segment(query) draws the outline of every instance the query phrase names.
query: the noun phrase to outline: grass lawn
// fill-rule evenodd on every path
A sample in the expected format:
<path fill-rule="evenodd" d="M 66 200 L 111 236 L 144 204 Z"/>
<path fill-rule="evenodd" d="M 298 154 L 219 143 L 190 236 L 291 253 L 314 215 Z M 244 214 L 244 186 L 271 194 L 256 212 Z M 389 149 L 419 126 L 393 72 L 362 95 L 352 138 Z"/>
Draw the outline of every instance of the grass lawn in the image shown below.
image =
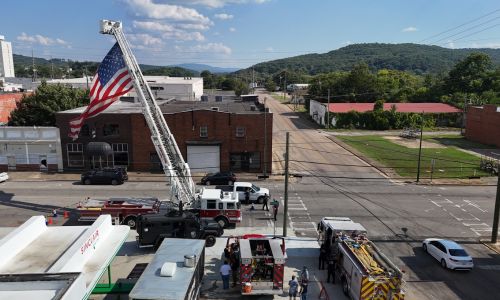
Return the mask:
<path fill-rule="evenodd" d="M 494 149 L 497 147 L 493 145 L 486 145 L 479 143 L 467 140 L 463 136 L 457 135 L 440 135 L 438 136 L 424 136 L 424 139 L 431 140 L 446 146 L 453 146 L 464 149 Z"/>
<path fill-rule="evenodd" d="M 386 168 L 394 169 L 399 176 L 410 178 L 416 178 L 418 162 L 418 148 L 408 148 L 397 144 L 378 136 L 338 136 L 338 138 L 356 149 L 368 157 L 377 161 Z M 433 178 L 466 178 L 470 176 L 489 176 L 489 174 L 479 169 L 480 158 L 451 147 L 444 148 L 422 148 L 420 178 L 431 178 L 431 159 L 435 160 Z"/>

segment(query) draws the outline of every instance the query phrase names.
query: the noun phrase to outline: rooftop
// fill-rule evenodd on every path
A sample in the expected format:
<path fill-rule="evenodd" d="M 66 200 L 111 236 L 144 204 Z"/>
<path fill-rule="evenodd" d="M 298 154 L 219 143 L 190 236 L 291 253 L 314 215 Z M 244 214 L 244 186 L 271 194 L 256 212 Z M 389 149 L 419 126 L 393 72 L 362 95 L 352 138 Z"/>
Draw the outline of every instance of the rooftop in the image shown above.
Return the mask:
<path fill-rule="evenodd" d="M 383 107 L 385 111 L 391 110 L 392 106 L 396 106 L 396 112 L 411 113 L 409 112 L 416 113 L 459 113 L 463 111 L 450 105 L 442 103 L 384 103 Z M 363 112 L 373 111 L 374 103 L 329 103 L 329 111 L 335 113 L 346 113 L 350 111 Z"/>
<path fill-rule="evenodd" d="M 167 84 L 188 84 L 197 83 L 204 80 L 200 77 L 180 77 L 158 76 L 144 76 L 144 77 L 148 83 Z M 47 83 L 75 84 L 86 84 L 88 79 L 89 84 L 92 81 L 93 77 L 81 77 L 83 78 L 59 79 L 48 80 Z"/>
<path fill-rule="evenodd" d="M 157 100 L 158 105 L 164 114 L 171 114 L 195 110 L 215 110 L 226 113 L 253 114 L 257 114 L 261 113 L 259 107 L 256 107 L 254 103 L 239 101 L 225 101 L 221 102 L 209 101 L 181 101 L 170 99 L 172 100 Z M 140 103 L 135 103 L 124 101 L 117 101 L 110 106 L 110 107 L 106 109 L 104 113 L 126 114 L 137 113 L 142 113 L 142 111 Z M 84 111 L 85 107 L 80 107 L 74 109 L 63 111 L 58 113 L 79 114 Z"/>

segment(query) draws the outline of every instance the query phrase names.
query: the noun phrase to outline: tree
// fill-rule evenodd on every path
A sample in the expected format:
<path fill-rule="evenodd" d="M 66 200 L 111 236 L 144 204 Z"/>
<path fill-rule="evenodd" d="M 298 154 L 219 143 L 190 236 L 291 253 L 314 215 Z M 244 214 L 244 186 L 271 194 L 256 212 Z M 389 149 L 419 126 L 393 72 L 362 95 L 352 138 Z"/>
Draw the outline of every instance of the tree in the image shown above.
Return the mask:
<path fill-rule="evenodd" d="M 83 106 L 89 104 L 89 97 L 88 90 L 76 89 L 61 84 L 53 85 L 49 85 L 44 80 L 33 95 L 24 96 L 18 104 L 16 108 L 11 114 L 9 121 L 9 126 L 55 126 L 56 121 L 55 116 L 57 112 L 71 109 Z"/>
<path fill-rule="evenodd" d="M 236 96 L 240 96 L 242 95 L 247 94 L 251 91 L 250 90 L 249 86 L 242 81 L 240 80 L 235 80 L 234 83 L 233 89 L 235 93 Z"/>
<path fill-rule="evenodd" d="M 276 85 L 274 81 L 273 82 L 272 78 L 268 78 L 265 83 L 265 87 L 267 91 L 273 92 L 275 91 L 277 86 Z"/>
<path fill-rule="evenodd" d="M 204 82 L 204 86 L 209 89 L 214 88 L 214 76 L 209 70 L 205 70 L 201 72 L 200 75 L 202 77 Z"/>
<path fill-rule="evenodd" d="M 384 109 L 384 100 L 377 100 L 374 105 L 374 109 L 372 110 L 377 111 L 383 111 Z"/>
<path fill-rule="evenodd" d="M 449 93 L 459 92 L 472 93 L 479 93 L 489 89 L 488 71 L 491 70 L 492 64 L 491 59 L 487 54 L 479 53 L 472 53 L 463 60 L 456 64 L 450 71 L 448 76 L 445 80 L 445 87 Z"/>

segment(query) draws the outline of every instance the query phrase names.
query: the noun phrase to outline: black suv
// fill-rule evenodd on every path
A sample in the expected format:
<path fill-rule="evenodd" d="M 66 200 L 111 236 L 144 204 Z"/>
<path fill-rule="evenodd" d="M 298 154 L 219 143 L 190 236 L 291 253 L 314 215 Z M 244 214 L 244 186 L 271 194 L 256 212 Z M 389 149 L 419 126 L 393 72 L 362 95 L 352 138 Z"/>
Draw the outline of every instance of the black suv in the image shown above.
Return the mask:
<path fill-rule="evenodd" d="M 225 172 L 209 173 L 202 178 L 201 180 L 201 184 L 206 185 L 232 185 L 237 179 L 234 173 L 229 171 L 230 172 Z"/>
<path fill-rule="evenodd" d="M 135 238 L 140 246 L 153 246 L 156 250 L 165 238 L 176 238 L 199 239 L 205 239 L 207 247 L 212 247 L 216 241 L 216 237 L 222 236 L 224 231 L 218 223 L 202 221 L 193 213 L 185 211 L 171 210 L 163 214 L 149 214 L 139 215 L 137 219 L 137 225 L 136 230 L 139 235 Z"/>
<path fill-rule="evenodd" d="M 110 184 L 114 185 L 123 184 L 125 180 L 125 177 L 123 172 L 117 169 L 104 169 L 100 170 L 93 170 L 86 172 L 81 175 L 81 182 L 86 185 L 95 184 Z"/>
<path fill-rule="evenodd" d="M 103 168 L 103 170 L 108 171 L 118 171 L 122 173 L 123 179 L 125 181 L 129 180 L 128 179 L 128 175 L 126 167 L 116 167 L 112 168 Z"/>

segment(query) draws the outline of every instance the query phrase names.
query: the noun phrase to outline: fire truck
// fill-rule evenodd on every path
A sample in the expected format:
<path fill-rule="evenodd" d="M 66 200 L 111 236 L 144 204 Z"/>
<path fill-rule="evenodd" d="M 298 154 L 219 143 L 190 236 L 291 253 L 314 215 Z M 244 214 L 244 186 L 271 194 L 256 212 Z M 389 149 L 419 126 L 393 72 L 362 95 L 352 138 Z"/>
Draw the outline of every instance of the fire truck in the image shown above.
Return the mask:
<path fill-rule="evenodd" d="M 114 36 L 122 52 L 124 61 L 127 67 L 140 103 L 146 122 L 151 133 L 151 138 L 162 165 L 165 174 L 171 186 L 170 201 L 176 204 L 182 209 L 198 213 L 203 218 L 212 218 L 225 227 L 230 223 L 236 223 L 241 221 L 241 214 L 240 207 L 235 204 L 237 196 L 230 193 L 226 193 L 215 189 L 209 192 L 204 188 L 200 194 L 196 192 L 190 169 L 185 161 L 172 133 L 169 128 L 150 88 L 143 75 L 129 44 L 124 35 L 121 22 L 106 20 L 102 20 L 100 24 L 100 33 Z M 213 203 L 215 193 L 217 196 L 214 208 Z"/>
<path fill-rule="evenodd" d="M 375 244 L 366 237 L 366 229 L 360 224 L 353 221 L 349 218 L 343 217 L 325 217 L 318 223 L 318 228 L 321 244 L 326 244 L 328 253 L 334 253 L 337 257 L 337 273 L 340 278 L 343 292 L 347 296 L 351 299 L 358 300 L 366 300 L 370 299 L 385 300 L 397 300 L 404 299 L 405 294 L 402 288 L 404 282 L 402 273 L 380 250 Z"/>
<path fill-rule="evenodd" d="M 283 286 L 285 265 L 287 256 L 286 257 L 285 243 L 283 238 L 268 238 L 262 235 L 254 234 L 237 237 L 228 237 L 226 246 L 230 246 L 231 249 L 236 246 L 240 250 L 239 274 L 241 285 L 241 295 L 281 295 L 283 292 Z"/>
<path fill-rule="evenodd" d="M 77 205 L 78 221 L 84 222 L 89 221 L 94 221 L 101 215 L 106 214 L 110 214 L 116 225 L 117 224 L 125 224 L 132 228 L 136 228 L 137 217 L 140 215 L 152 213 L 158 213 L 160 209 L 161 203 L 157 198 L 121 198 L 95 199 L 88 198 Z"/>

